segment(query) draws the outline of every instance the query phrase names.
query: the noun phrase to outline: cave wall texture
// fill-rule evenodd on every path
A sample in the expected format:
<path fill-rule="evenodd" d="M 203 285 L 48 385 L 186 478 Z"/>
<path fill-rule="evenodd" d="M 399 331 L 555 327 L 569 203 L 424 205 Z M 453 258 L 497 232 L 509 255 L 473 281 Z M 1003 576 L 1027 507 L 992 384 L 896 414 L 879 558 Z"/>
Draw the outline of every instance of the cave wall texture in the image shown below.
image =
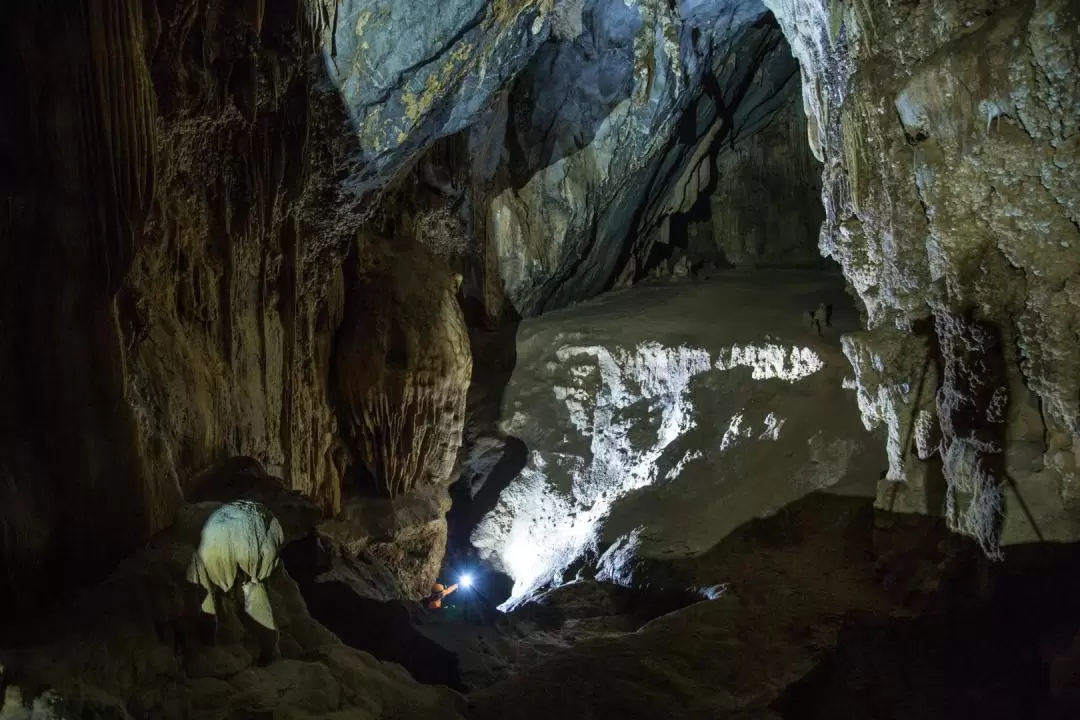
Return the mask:
<path fill-rule="evenodd" d="M 4 54 L 20 81 L 5 87 L 5 165 L 4 328 L 4 442 L 0 520 L 5 601 L 34 595 L 33 581 L 92 578 L 172 519 L 200 470 L 229 455 L 249 455 L 332 513 L 342 505 L 342 478 L 356 450 L 338 431 L 331 348 L 355 280 L 343 262 L 369 201 L 349 180 L 371 164 L 350 115 L 315 54 L 326 31 L 316 9 L 299 2 L 146 3 L 106 0 L 4 7 Z M 423 339 L 437 355 L 446 334 Z M 447 277 L 444 296 L 455 294 Z"/>
<path fill-rule="evenodd" d="M 576 21 L 568 26 L 558 19 L 564 5 L 555 4 L 551 35 L 463 132 L 440 140 L 384 198 L 385 206 L 411 209 L 396 220 L 399 233 L 420 237 L 424 218 L 437 211 L 444 225 L 466 238 L 463 242 L 438 243 L 436 249 L 451 257 L 464 276 L 463 297 L 492 328 L 507 318 L 534 316 L 596 295 L 616 282 L 625 285 L 644 278 L 668 252 L 655 250 L 670 243 L 672 217 L 684 227 L 690 222 L 682 217 L 719 190 L 719 164 L 789 107 L 798 107 L 798 69 L 776 23 L 764 18 L 764 7 L 756 2 L 692 3 L 678 11 L 667 3 L 591 0 L 577 4 Z M 799 135 L 788 163 L 765 161 L 766 172 L 798 184 L 803 164 L 815 163 Z M 816 169 L 802 175 L 809 184 L 820 183 Z M 814 248 L 806 237 L 799 252 Z M 749 204 L 750 192 L 738 198 Z"/>
<path fill-rule="evenodd" d="M 821 203 L 821 164 L 813 157 L 806 142 L 806 119 L 799 102 L 791 102 L 778 110 L 767 127 L 717 157 L 717 186 L 708 199 L 708 214 L 700 221 L 691 221 L 688 230 L 691 235 L 690 255 L 696 258 L 710 258 L 715 265 L 729 264 L 739 268 L 778 266 L 822 267 L 824 263 L 816 244 L 824 214 Z"/>
<path fill-rule="evenodd" d="M 5 485 L 2 518 L 6 581 L 22 591 L 29 576 L 42 577 L 41 564 L 72 576 L 93 575 L 171 520 L 195 472 L 226 455 L 249 454 L 330 508 L 337 500 L 337 468 L 333 462 L 335 421 L 326 393 L 330 338 L 342 310 L 343 279 L 338 268 L 356 199 L 343 198 L 333 182 L 347 156 L 342 110 L 332 95 L 313 92 L 314 75 L 302 60 L 312 44 L 298 3 L 148 3 L 111 1 L 39 4 L 5 9 L 5 57 L 19 81 L 5 88 L 11 144 L 3 149 L 13 174 L 3 264 L 5 275 L 5 396 Z"/>
<path fill-rule="evenodd" d="M 410 481 L 442 488 L 451 478 L 471 360 L 452 298 L 459 294 L 474 327 L 548 310 L 642 276 L 667 218 L 711 191 L 718 146 L 751 136 L 797 93 L 796 67 L 774 22 L 758 22 L 765 9 L 757 2 L 690 3 L 679 9 L 659 0 L 452 2 L 438 12 L 399 0 L 83 1 L 5 5 L 0 14 L 4 61 L 14 74 L 0 96 L 4 203 L 0 212 L 2 434 L 0 500 L 2 601 L 28 604 L 52 586 L 93 579 L 167 523 L 198 488 L 201 471 L 231 456 L 249 456 L 331 514 L 344 512 L 352 494 L 380 494 L 395 444 L 377 425 L 388 422 L 410 434 L 422 423 L 436 423 L 425 446 L 396 461 Z M 394 284 L 419 257 L 438 296 L 424 306 L 451 324 L 413 317 L 404 341 L 356 312 L 392 312 L 420 293 Z M 446 532 L 432 528 L 446 495 L 424 491 L 423 509 L 383 509 L 395 518 L 413 518 L 429 546 L 421 575 L 429 574 Z M 368 350 L 386 360 L 381 370 L 346 365 Z M 419 391 L 422 414 L 390 401 Z M 414 239 L 427 250 L 385 250 Z M 361 287 L 382 295 L 358 301 Z"/>
<path fill-rule="evenodd" d="M 1005 541 L 1075 538 L 1076 524 L 1068 509 L 1077 507 L 1080 440 L 1080 315 L 1080 132 L 1080 86 L 1076 81 L 1080 48 L 1080 8 L 1067 0 L 842 3 L 829 0 L 768 0 L 800 62 L 811 147 L 822 162 L 826 219 L 821 238 L 821 251 L 837 260 L 864 307 L 867 331 L 849 336 L 846 347 L 858 374 L 860 400 L 867 423 L 888 426 L 890 470 L 879 499 L 887 507 L 936 512 L 943 494 L 955 527 L 978 536 L 991 550 L 997 539 L 992 517 L 1003 500 L 1006 504 Z"/>
<path fill-rule="evenodd" d="M 865 420 L 889 430 L 890 474 L 880 499 L 894 507 L 934 512 L 941 483 L 959 528 L 990 535 L 985 517 L 1020 488 L 1044 535 L 1076 537 L 1066 510 L 1080 493 L 1077 219 L 1077 9 L 1065 0 L 849 4 L 823 0 L 524 0 L 447 2 L 436 12 L 408 0 L 85 0 L 51 1 L 0 8 L 0 54 L 15 78 L 0 89 L 0 393 L 5 397 L 0 430 L 0 598 L 29 602 L 47 586 L 95 577 L 167 523 L 197 487 L 199 471 L 229 456 L 248 455 L 331 514 L 346 511 L 351 495 L 381 494 L 392 446 L 423 422 L 438 426 L 391 471 L 426 488 L 424 510 L 387 509 L 395 517 L 417 518 L 429 553 L 409 582 L 422 586 L 445 537 L 438 515 L 462 424 L 469 454 L 487 431 L 462 406 L 473 351 L 489 348 L 482 334 L 647 277 L 708 209 L 713 240 L 729 258 L 778 251 L 735 242 L 759 175 L 738 159 L 766 163 L 772 188 L 814 174 L 803 148 L 779 158 L 761 130 L 790 143 L 802 125 L 789 111 L 801 84 L 810 150 L 824 165 L 822 251 L 837 261 L 863 306 L 867 330 L 846 340 Z M 395 284 L 413 262 L 438 293 L 399 338 L 362 313 L 398 312 L 420 291 Z M 775 216 L 760 231 L 766 236 L 806 233 L 805 220 Z M 385 365 L 359 369 L 347 359 L 370 351 Z M 419 392 L 417 414 L 390 400 Z M 379 423 L 396 423 L 406 434 L 389 441 Z M 1031 537 L 1031 517 L 1005 534 Z M 804 243 L 780 253 L 808 262 Z"/>

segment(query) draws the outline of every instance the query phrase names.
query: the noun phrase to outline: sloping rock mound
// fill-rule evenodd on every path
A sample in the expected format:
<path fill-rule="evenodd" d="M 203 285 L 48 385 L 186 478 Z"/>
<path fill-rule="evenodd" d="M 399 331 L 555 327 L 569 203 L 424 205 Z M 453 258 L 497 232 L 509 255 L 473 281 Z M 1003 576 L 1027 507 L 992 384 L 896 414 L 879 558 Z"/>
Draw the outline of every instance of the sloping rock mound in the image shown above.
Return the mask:
<path fill-rule="evenodd" d="M 297 584 L 311 615 L 349 646 L 369 653 L 381 660 L 400 664 L 419 682 L 444 685 L 456 689 L 463 689 L 457 655 L 417 631 L 416 621 L 424 612 L 419 604 L 406 600 L 388 573 L 382 573 L 383 564 L 369 555 L 360 560 L 338 552 L 336 547 L 311 536 L 287 549 L 282 553 L 282 561 Z"/>
<path fill-rule="evenodd" d="M 515 600 L 547 584 L 568 580 L 572 566 L 586 555 L 602 577 L 630 584 L 632 558 L 701 553 L 748 519 L 778 510 L 795 497 L 846 481 L 871 488 L 885 466 L 879 440 L 861 425 L 854 395 L 842 387 L 849 366 L 840 349 L 839 332 L 855 328 L 857 319 L 838 280 L 823 274 L 794 271 L 729 273 L 711 281 L 679 286 L 636 288 L 523 323 L 519 329 L 516 367 L 503 399 L 500 430 L 523 441 L 529 457 L 523 472 L 503 489 L 497 505 L 478 525 L 471 538 L 480 553 L 515 579 Z M 833 305 L 832 322 L 819 336 L 806 312 L 822 303 Z"/>
<path fill-rule="evenodd" d="M 473 692 L 488 687 L 510 676 L 527 674 L 531 668 L 576 646 L 597 639 L 622 637 L 637 630 L 653 619 L 701 600 L 704 595 L 693 590 L 670 590 L 665 588 L 654 593 L 651 588 L 628 588 L 607 582 L 581 581 L 563 585 L 532 597 L 529 602 L 510 613 L 497 612 L 481 597 L 451 613 L 429 613 L 413 615 L 417 632 L 455 654 L 454 670 L 459 672 L 462 684 Z"/>
<path fill-rule="evenodd" d="M 418 685 L 402 668 L 374 660 L 371 656 L 348 647 L 311 618 L 295 583 L 280 566 L 266 583 L 280 633 L 272 634 L 242 615 L 242 598 L 226 597 L 215 620 L 199 613 L 202 591 L 183 580 L 203 523 L 218 504 L 206 503 L 183 508 L 176 524 L 154 538 L 146 550 L 126 560 L 105 583 L 80 595 L 53 617 L 20 627 L 5 640 L 1 658 L 7 682 L 17 683 L 26 702 L 50 689 L 57 693 L 70 717 L 236 718 L 267 715 L 303 718 L 412 718 L 435 714 L 453 718 L 460 701 L 450 690 Z"/>

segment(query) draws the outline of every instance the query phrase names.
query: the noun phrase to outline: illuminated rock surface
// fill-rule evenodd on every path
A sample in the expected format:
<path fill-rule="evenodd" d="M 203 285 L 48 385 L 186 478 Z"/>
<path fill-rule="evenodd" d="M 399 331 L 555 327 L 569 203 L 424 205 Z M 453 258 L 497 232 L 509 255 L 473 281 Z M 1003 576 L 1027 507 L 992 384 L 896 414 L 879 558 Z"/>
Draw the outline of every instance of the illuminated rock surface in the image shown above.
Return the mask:
<path fill-rule="evenodd" d="M 583 557 L 613 547 L 600 562 L 603 577 L 628 584 L 633 580 L 628 558 L 689 555 L 707 549 L 746 520 L 773 512 L 808 492 L 846 483 L 871 493 L 884 462 L 880 440 L 862 427 L 854 393 L 842 386 L 851 369 L 842 353 L 838 334 L 856 327 L 857 318 L 839 282 L 830 276 L 800 270 L 722 274 L 707 282 L 635 288 L 522 323 L 518 333 L 517 364 L 504 396 L 500 430 L 521 440 L 529 452 L 526 468 L 501 493 L 498 504 L 473 532 L 473 544 L 515 580 L 513 603 L 547 583 L 568 580 L 565 571 Z M 834 304 L 833 323 L 820 337 L 810 326 L 805 312 L 822 302 Z M 623 562 L 613 562 L 622 547 Z"/>
<path fill-rule="evenodd" d="M 941 436 L 944 447 L 893 446 L 888 479 L 880 487 L 881 506 L 920 512 L 947 512 L 945 496 L 956 496 L 951 519 L 957 530 L 977 534 L 993 553 L 996 542 L 1076 539 L 1080 474 L 1080 345 L 1076 330 L 1080 313 L 1080 129 L 1080 7 L 1072 0 L 969 0 L 927 3 L 845 2 L 838 0 L 768 0 L 801 65 L 811 148 L 825 164 L 823 190 L 826 214 L 820 249 L 838 261 L 864 307 L 867 332 L 851 339 L 852 359 L 880 370 L 860 374 L 861 395 L 877 398 L 867 414 L 897 438 L 911 437 L 910 424 L 918 415 L 922 437 Z M 1000 517 L 974 523 L 964 506 L 988 501 L 1005 506 L 1003 537 L 998 537 Z M 987 382 L 1000 389 L 1000 422 L 992 422 L 977 388 Z M 974 438 L 972 427 L 990 423 L 999 438 Z M 950 455 L 967 457 L 984 469 L 972 473 L 972 462 L 951 462 Z"/>

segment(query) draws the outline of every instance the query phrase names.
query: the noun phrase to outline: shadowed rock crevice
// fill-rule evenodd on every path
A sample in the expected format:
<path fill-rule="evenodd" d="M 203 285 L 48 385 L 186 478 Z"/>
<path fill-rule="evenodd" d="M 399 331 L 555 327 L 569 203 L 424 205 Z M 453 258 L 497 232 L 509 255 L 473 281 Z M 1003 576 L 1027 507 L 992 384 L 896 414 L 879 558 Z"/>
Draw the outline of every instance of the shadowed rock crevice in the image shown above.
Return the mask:
<path fill-rule="evenodd" d="M 460 691 L 464 689 L 458 670 L 458 658 L 451 652 L 431 640 L 416 630 L 414 616 L 423 612 L 419 606 L 393 597 L 372 597 L 372 590 L 387 591 L 385 587 L 367 585 L 357 570 L 360 566 L 327 549 L 313 534 L 285 550 L 282 557 L 284 565 L 295 580 L 311 616 L 351 647 L 364 651 L 381 660 L 400 664 L 417 682 L 447 686 Z"/>
<path fill-rule="evenodd" d="M 920 617 L 885 619 L 861 618 L 849 624 L 839 635 L 836 650 L 810 674 L 787 690 L 776 706 L 782 717 L 791 719 L 888 714 L 895 718 L 944 717 L 954 714 L 1004 719 L 1023 714 L 1046 719 L 1068 717 L 1077 708 L 1077 685 L 1066 668 L 1076 667 L 1075 638 L 1080 626 L 1069 612 L 1080 588 L 1063 574 L 1078 561 L 1075 546 L 1032 545 L 1015 546 L 1010 552 L 1012 564 L 991 572 L 980 598 L 952 599 L 942 612 Z"/>

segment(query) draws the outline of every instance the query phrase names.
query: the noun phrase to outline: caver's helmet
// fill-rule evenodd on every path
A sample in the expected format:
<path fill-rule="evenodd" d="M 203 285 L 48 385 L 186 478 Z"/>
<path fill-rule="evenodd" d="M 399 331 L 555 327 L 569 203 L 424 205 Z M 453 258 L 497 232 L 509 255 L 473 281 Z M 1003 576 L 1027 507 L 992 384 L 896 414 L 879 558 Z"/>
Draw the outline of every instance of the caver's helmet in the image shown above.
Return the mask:
<path fill-rule="evenodd" d="M 435 583 L 432 588 L 432 593 L 440 593 L 445 590 L 445 586 L 440 583 Z"/>

